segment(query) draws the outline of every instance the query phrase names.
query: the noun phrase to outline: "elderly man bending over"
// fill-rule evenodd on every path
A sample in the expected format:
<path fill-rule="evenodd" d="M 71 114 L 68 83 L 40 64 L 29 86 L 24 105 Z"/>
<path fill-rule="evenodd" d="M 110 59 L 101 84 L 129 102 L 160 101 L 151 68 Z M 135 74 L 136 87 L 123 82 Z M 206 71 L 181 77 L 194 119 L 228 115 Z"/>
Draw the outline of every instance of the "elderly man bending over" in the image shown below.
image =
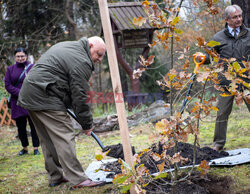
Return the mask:
<path fill-rule="evenodd" d="M 66 110 L 68 108 L 72 108 L 86 135 L 90 135 L 93 128 L 93 123 L 92 114 L 86 101 L 89 88 L 88 82 L 95 65 L 101 62 L 105 54 L 106 48 L 104 41 L 99 37 L 92 37 L 88 38 L 82 38 L 77 41 L 67 41 L 56 44 L 43 54 L 36 64 L 31 70 L 23 83 L 18 100 L 18 104 L 29 111 L 30 116 L 37 130 L 38 135 L 40 139 L 45 162 L 45 167 L 48 173 L 49 185 L 52 187 L 68 181 L 73 185 L 73 188 L 90 187 L 96 186 L 102 184 L 101 182 L 95 182 L 90 180 L 85 174 L 81 165 L 76 156 L 74 132 L 71 122 Z"/>

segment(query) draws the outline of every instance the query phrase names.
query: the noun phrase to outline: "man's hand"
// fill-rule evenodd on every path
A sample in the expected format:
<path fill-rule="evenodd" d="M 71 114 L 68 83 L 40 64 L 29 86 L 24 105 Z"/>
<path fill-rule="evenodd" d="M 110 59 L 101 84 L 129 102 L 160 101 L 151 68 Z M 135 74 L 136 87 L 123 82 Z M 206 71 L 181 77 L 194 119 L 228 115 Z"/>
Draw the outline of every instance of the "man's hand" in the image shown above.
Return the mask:
<path fill-rule="evenodd" d="M 87 130 L 83 130 L 83 133 L 86 135 L 90 136 L 92 131 L 94 128 L 93 126 L 91 129 Z"/>
<path fill-rule="evenodd" d="M 206 55 L 204 53 L 200 52 L 197 52 L 193 55 L 197 61 L 201 61 L 205 59 L 203 58 L 206 58 Z"/>

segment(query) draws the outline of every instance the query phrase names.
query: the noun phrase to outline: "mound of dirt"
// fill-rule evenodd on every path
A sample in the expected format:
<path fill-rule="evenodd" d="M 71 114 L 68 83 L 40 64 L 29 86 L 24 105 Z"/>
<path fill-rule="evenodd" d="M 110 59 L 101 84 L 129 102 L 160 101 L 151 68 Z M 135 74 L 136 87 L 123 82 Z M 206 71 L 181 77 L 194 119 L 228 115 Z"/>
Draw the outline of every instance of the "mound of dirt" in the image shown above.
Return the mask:
<path fill-rule="evenodd" d="M 107 156 L 113 157 L 114 158 L 118 158 L 116 159 L 120 158 L 124 160 L 124 156 L 122 143 L 121 145 L 119 142 L 119 144 L 107 146 L 103 149 L 103 152 L 107 152 L 108 150 Z M 133 156 L 136 153 L 135 150 L 134 146 L 131 147 Z"/>
<path fill-rule="evenodd" d="M 179 193 L 186 194 L 195 193 L 199 194 L 212 193 L 230 193 L 230 186 L 233 180 L 229 177 L 219 177 L 208 174 L 206 178 L 201 178 L 200 172 L 194 171 L 190 177 L 186 180 L 178 183 L 174 189 L 170 184 L 166 184 L 170 182 L 169 178 L 164 178 L 158 179 L 151 183 L 147 185 L 144 189 L 149 193 Z M 142 164 L 149 169 L 149 173 L 152 174 L 158 172 L 157 164 L 161 164 L 163 161 L 156 161 L 152 158 L 151 153 L 156 153 L 160 155 L 163 151 L 163 145 L 159 142 L 156 144 L 154 144 L 149 148 L 151 151 L 142 154 L 141 158 L 140 156 L 141 161 L 138 165 Z M 200 164 L 202 160 L 210 161 L 210 160 L 227 156 L 230 155 L 226 152 L 222 151 L 218 152 L 208 147 L 204 147 L 202 148 L 196 147 L 196 155 L 195 164 Z M 181 152 L 181 156 L 188 159 L 185 163 L 180 163 L 179 166 L 185 166 L 193 164 L 193 154 L 194 146 L 190 144 L 179 142 L 177 145 L 177 152 Z M 107 163 L 102 167 L 105 171 L 109 171 L 113 172 L 108 175 L 107 178 L 115 178 L 113 173 L 117 174 L 121 173 L 121 164 L 117 162 Z M 174 148 L 170 148 L 172 149 L 167 150 L 167 155 L 174 156 Z M 170 167 L 166 167 L 166 169 Z M 117 147 L 120 148 L 120 146 Z"/>
<path fill-rule="evenodd" d="M 141 161 L 139 165 L 142 164 L 149 169 L 149 173 L 152 174 L 158 172 L 157 164 L 161 164 L 162 160 L 156 161 L 152 158 L 151 153 L 156 153 L 160 155 L 162 154 L 163 150 L 163 146 L 160 142 L 157 144 L 153 144 L 149 149 L 152 151 L 144 153 L 140 158 Z M 196 147 L 196 155 L 195 164 L 200 164 L 202 160 L 210 161 L 210 160 L 227 156 L 229 155 L 228 153 L 223 151 L 219 152 L 216 151 L 208 147 L 204 147 L 202 148 Z M 192 165 L 193 163 L 193 150 L 194 146 L 190 144 L 186 143 L 178 142 L 177 147 L 177 152 L 181 152 L 181 156 L 188 159 L 188 161 L 184 163 L 180 163 L 179 166 L 183 166 Z M 117 162 L 113 162 L 111 163 L 107 163 L 104 168 L 110 170 L 110 171 L 115 172 L 115 174 L 121 173 L 120 166 L 121 165 Z M 170 148 L 172 149 L 167 150 L 166 154 L 172 156 L 174 155 L 174 148 Z M 121 151 L 119 151 L 121 147 L 122 146 L 117 146 L 117 153 L 121 154 Z M 115 149 L 113 147 L 112 151 L 115 153 Z M 115 155 L 114 153 L 113 156 Z"/>
<path fill-rule="evenodd" d="M 157 164 L 161 164 L 163 162 L 160 160 L 155 162 L 150 153 L 156 153 L 160 155 L 161 155 L 163 151 L 163 147 L 161 143 L 159 142 L 158 144 L 154 144 L 149 148 L 153 150 L 150 152 L 144 153 L 141 157 L 141 163 L 143 164 L 148 168 L 150 173 L 154 173 L 158 171 Z M 197 147 L 196 148 L 196 153 L 195 164 L 200 164 L 202 160 L 210 161 L 210 160 L 227 156 L 229 155 L 228 153 L 223 151 L 219 152 L 216 151 L 208 147 L 201 148 Z M 188 159 L 188 161 L 184 163 L 180 163 L 179 166 L 183 166 L 192 165 L 193 163 L 193 154 L 194 146 L 190 144 L 181 142 L 178 142 L 177 147 L 177 152 L 181 152 L 181 156 Z M 174 148 L 170 148 L 172 149 L 167 150 L 166 154 L 171 156 L 171 158 L 174 154 Z"/>

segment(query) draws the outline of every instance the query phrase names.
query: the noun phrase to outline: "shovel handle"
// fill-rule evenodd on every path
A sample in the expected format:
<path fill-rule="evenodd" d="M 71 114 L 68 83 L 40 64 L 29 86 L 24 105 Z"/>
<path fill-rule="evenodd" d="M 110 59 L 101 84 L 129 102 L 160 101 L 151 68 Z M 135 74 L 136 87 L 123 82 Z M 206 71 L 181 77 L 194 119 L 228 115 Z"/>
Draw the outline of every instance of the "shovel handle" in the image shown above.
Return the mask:
<path fill-rule="evenodd" d="M 96 141 L 102 149 L 103 150 L 105 148 L 101 141 L 96 135 L 93 131 L 91 131 L 91 135 Z M 75 113 L 74 115 L 74 111 L 73 113 L 70 109 L 67 109 L 68 114 L 73 118 L 79 123 L 77 119 Z"/>
<path fill-rule="evenodd" d="M 101 141 L 92 130 L 91 135 L 96 141 L 102 149 L 103 151 L 105 147 L 104 145 L 103 145 Z"/>
<path fill-rule="evenodd" d="M 206 56 L 207 55 L 201 54 L 198 55 L 201 57 L 202 61 L 198 62 L 197 63 L 196 58 L 198 54 L 199 53 L 196 53 L 192 56 L 194 56 L 194 61 L 195 65 L 194 74 L 197 74 L 197 72 L 199 68 L 199 66 L 203 64 L 205 62 Z"/>
<path fill-rule="evenodd" d="M 187 101 L 188 103 L 188 98 L 187 98 L 190 94 L 193 84 L 193 83 L 196 78 L 196 74 L 194 72 L 191 79 L 192 80 L 190 84 L 189 85 L 188 91 L 187 92 L 185 96 L 185 97 L 181 110 L 180 111 L 182 115 L 184 111 L 184 109 L 185 108 Z"/>
<path fill-rule="evenodd" d="M 191 80 L 192 80 L 190 84 L 184 100 L 181 110 L 180 109 L 181 114 L 183 113 L 186 105 L 188 101 L 188 98 L 187 98 L 190 94 L 193 84 L 194 80 L 196 79 L 196 75 L 200 65 L 201 65 L 205 62 L 206 56 L 206 55 L 200 53 L 199 56 L 200 56 L 202 60 L 201 62 L 197 62 L 196 59 L 196 58 L 198 54 L 199 53 L 196 53 L 192 56 L 194 57 L 193 60 L 194 58 L 195 67 Z"/>

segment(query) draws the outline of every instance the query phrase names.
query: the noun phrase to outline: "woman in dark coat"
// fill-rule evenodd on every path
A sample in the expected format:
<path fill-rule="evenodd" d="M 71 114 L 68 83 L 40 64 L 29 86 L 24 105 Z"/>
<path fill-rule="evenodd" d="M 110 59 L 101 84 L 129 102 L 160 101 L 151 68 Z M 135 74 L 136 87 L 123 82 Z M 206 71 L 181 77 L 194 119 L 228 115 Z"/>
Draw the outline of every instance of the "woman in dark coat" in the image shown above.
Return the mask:
<path fill-rule="evenodd" d="M 28 60 L 27 61 L 28 57 L 27 51 L 23 48 L 17 48 L 14 53 L 15 57 L 16 63 L 8 67 L 5 76 L 5 87 L 7 91 L 11 94 L 10 102 L 11 106 L 11 115 L 12 119 L 16 121 L 16 123 L 18 131 L 18 135 L 21 142 L 23 148 L 18 154 L 19 156 L 23 155 L 28 154 L 28 145 L 29 145 L 26 127 L 27 125 L 27 119 L 28 121 L 30 126 L 33 146 L 34 148 L 34 155 L 38 155 L 41 153 L 37 150 L 40 144 L 35 128 L 29 116 L 28 111 L 17 105 L 17 101 L 19 93 L 23 83 L 23 81 L 26 75 L 32 67 L 33 65 Z"/>

